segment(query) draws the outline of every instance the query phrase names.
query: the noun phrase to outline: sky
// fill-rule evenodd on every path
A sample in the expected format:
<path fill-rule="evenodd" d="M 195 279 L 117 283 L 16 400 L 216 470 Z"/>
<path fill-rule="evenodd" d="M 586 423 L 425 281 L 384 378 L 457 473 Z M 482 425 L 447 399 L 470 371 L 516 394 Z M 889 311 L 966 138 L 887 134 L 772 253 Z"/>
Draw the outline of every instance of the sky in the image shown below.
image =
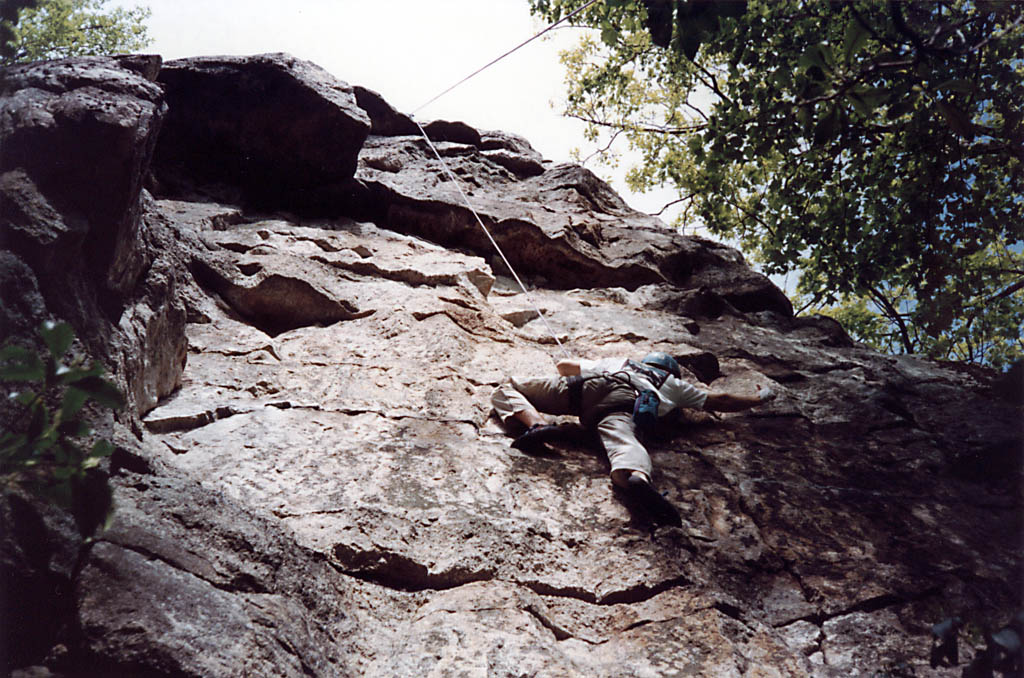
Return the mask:
<path fill-rule="evenodd" d="M 530 14 L 526 0 L 117 0 L 112 5 L 149 7 L 153 14 L 147 23 L 153 42 L 147 50 L 169 60 L 191 56 L 252 54 L 283 51 L 315 63 L 344 81 L 378 91 L 396 109 L 410 114 L 455 83 L 548 26 Z M 557 54 L 577 42 L 582 28 L 560 27 L 512 54 L 416 113 L 421 122 L 437 119 L 459 120 L 479 129 L 496 129 L 523 135 L 546 159 L 569 162 L 573 148 L 586 147 L 582 123 L 564 118 L 553 104 L 562 99 L 564 72 Z M 621 175 L 592 164 L 588 167 L 610 182 L 631 206 L 644 212 L 657 212 L 676 196 L 667 190 L 640 196 L 628 190 Z M 662 217 L 671 220 L 671 210 Z"/>

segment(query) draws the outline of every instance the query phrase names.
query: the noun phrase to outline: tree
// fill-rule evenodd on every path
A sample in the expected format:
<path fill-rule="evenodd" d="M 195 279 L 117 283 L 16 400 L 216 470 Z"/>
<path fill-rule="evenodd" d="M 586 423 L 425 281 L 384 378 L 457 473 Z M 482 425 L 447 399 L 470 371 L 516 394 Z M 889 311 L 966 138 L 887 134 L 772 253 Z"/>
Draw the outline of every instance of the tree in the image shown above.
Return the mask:
<path fill-rule="evenodd" d="M 108 0 L 0 0 L 0 65 L 73 56 L 113 54 L 140 51 L 150 43 L 145 24 L 151 13 L 149 8 L 139 7 L 128 9 L 117 7 L 104 10 Z"/>
<path fill-rule="evenodd" d="M 798 304 L 813 310 L 831 309 L 849 323 L 854 336 L 891 350 L 998 365 L 1024 356 L 1024 197 L 1021 190 L 1024 161 L 1024 4 L 978 0 L 820 2 L 808 0 L 756 0 L 714 3 L 707 0 L 606 0 L 576 18 L 595 30 L 562 57 L 568 68 L 566 114 L 588 122 L 590 138 L 624 137 L 643 159 L 627 176 L 635 191 L 668 184 L 677 190 L 685 206 L 678 221 L 700 223 L 713 233 L 733 239 L 769 273 L 801 272 Z M 551 20 L 583 5 L 585 0 L 530 0 L 534 10 Z"/>

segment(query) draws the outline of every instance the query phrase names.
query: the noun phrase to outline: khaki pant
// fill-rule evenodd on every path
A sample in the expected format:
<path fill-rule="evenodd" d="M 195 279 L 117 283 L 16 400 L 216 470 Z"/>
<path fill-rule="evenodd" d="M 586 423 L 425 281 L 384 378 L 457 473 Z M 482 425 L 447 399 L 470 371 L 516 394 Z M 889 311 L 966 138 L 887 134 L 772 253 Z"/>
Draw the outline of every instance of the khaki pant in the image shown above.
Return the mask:
<path fill-rule="evenodd" d="M 596 428 L 611 465 L 612 478 L 618 484 L 623 484 L 631 471 L 641 471 L 650 478 L 652 465 L 647 451 L 637 438 L 631 412 L 635 396 L 633 389 L 615 380 L 602 377 L 587 379 L 583 384 L 580 413 L 571 411 L 567 378 L 560 377 L 520 378 L 514 376 L 509 382 L 499 387 L 492 395 L 492 405 L 502 421 L 506 422 L 517 413 L 532 407 L 541 412 L 554 415 L 577 414 L 584 425 Z"/>

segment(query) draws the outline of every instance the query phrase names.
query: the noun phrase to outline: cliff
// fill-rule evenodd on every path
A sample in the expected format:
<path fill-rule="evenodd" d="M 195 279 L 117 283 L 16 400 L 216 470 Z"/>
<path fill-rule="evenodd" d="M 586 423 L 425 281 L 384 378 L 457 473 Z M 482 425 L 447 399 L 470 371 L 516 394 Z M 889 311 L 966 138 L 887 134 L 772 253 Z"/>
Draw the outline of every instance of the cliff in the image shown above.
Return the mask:
<path fill-rule="evenodd" d="M 968 664 L 986 646 L 980 632 L 1001 628 L 1022 605 L 1021 406 L 990 372 L 864 349 L 828 318 L 795 318 L 787 297 L 727 246 L 677 234 L 627 204 L 583 167 L 546 162 L 521 137 L 439 120 L 424 126 L 515 268 L 535 291 L 523 295 L 413 123 L 376 94 L 286 55 L 161 61 L 158 57 L 84 58 L 14 67 L 0 73 L 0 320 L 4 340 L 28 344 L 44 319 L 65 319 L 76 328 L 79 349 L 103 360 L 128 396 L 129 408 L 96 424 L 118 447 L 107 469 L 116 507 L 109 525 L 85 540 L 69 515 L 8 486 L 1 507 L 6 661 L 25 675 L 244 676 L 960 676 L 961 667 L 930 666 L 931 626 L 955 614 L 969 623 L 959 640 L 960 661 Z M 585 430 L 576 428 L 546 456 L 522 455 L 490 411 L 489 394 L 509 374 L 549 374 L 561 352 L 533 309 L 535 303 L 573 356 L 600 357 L 664 350 L 678 357 L 695 383 L 748 391 L 769 384 L 779 395 L 769 406 L 719 417 L 689 412 L 650 442 L 657 485 L 682 512 L 683 528 L 656 527 L 610 485 L 606 462 Z"/>

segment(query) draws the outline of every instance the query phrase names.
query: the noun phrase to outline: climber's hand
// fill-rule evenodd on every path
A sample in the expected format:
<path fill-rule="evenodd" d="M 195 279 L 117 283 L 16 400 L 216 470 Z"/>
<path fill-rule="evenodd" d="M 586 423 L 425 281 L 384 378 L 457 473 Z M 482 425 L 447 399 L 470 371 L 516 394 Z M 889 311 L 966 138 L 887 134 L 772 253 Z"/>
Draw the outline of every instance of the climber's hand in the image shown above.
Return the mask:
<path fill-rule="evenodd" d="M 775 391 L 771 387 L 758 384 L 756 394 L 759 399 L 759 404 L 767 403 L 775 399 L 777 395 Z"/>

